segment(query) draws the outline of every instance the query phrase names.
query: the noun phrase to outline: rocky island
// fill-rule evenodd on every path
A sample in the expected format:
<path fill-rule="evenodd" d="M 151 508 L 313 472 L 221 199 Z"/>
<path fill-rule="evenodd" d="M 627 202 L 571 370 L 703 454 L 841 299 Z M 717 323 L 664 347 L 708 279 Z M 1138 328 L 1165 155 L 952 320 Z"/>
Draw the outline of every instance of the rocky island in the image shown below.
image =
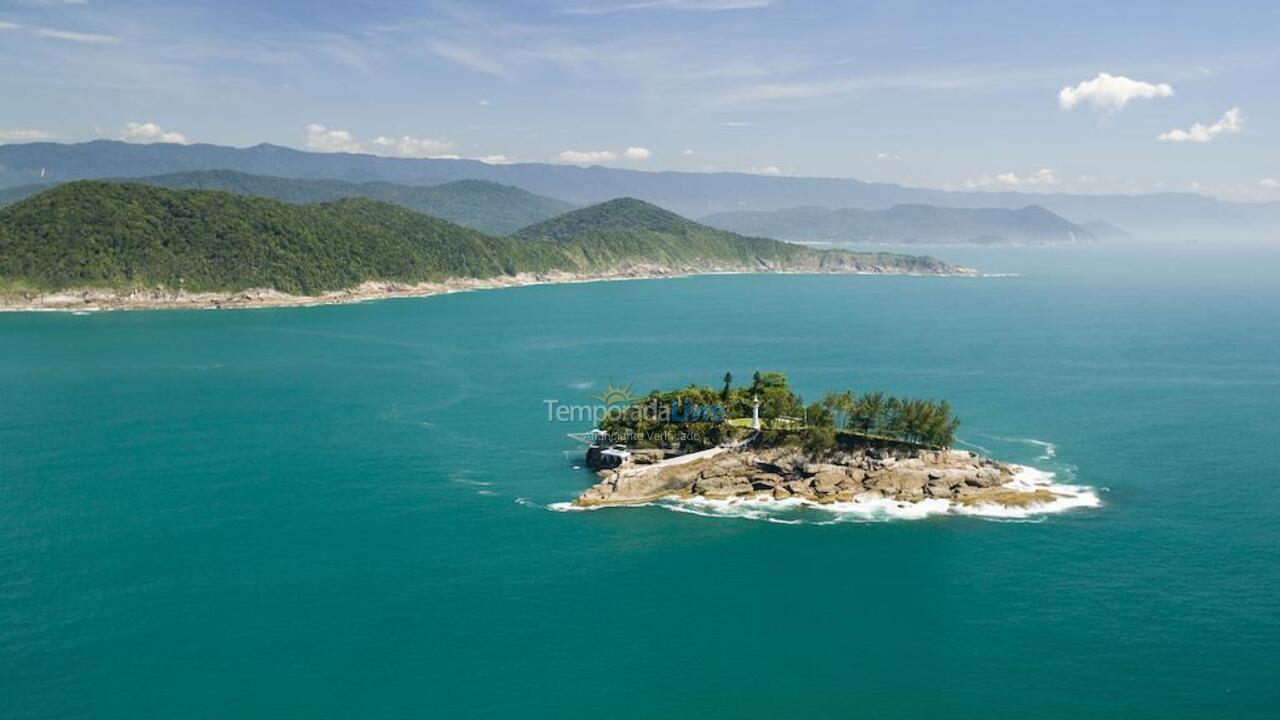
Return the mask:
<path fill-rule="evenodd" d="M 733 388 L 728 374 L 723 390 L 694 386 L 676 391 L 654 393 L 606 417 L 596 437 L 630 439 L 589 455 L 589 463 L 597 468 L 598 481 L 574 499 L 578 508 L 647 504 L 659 500 L 740 503 L 856 510 L 910 508 L 967 514 L 1030 514 L 1098 504 L 1090 489 L 1052 483 L 1053 475 L 950 448 L 959 423 L 947 403 L 887 397 L 880 393 L 858 395 L 850 391 L 826 396 L 806 407 L 781 373 L 756 373 L 749 388 Z"/>
<path fill-rule="evenodd" d="M 718 449 L 684 462 L 656 462 L 602 471 L 603 479 L 583 492 L 574 502 L 582 506 L 638 504 L 669 496 L 688 498 L 696 496 L 714 500 L 741 498 L 799 499 L 822 504 L 887 500 L 909 503 L 938 498 L 966 505 L 992 503 L 1022 507 L 1051 502 L 1057 497 L 1049 490 L 1005 487 L 1015 480 L 1017 468 L 961 450 L 939 450 L 872 448 L 834 452 L 819 457 L 796 446 L 760 448 Z"/>

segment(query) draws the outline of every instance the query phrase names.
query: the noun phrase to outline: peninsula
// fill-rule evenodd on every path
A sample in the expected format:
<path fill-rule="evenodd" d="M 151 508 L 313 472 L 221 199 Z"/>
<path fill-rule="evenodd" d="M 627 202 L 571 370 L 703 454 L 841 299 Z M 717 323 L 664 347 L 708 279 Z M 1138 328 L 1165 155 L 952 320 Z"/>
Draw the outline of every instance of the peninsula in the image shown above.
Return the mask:
<path fill-rule="evenodd" d="M 782 373 L 756 373 L 748 386 L 734 387 L 728 374 L 722 387 L 692 386 L 672 391 L 655 391 L 625 407 L 611 409 L 592 436 L 586 460 L 599 474 L 599 481 L 580 494 L 573 503 L 580 508 L 643 504 L 663 499 L 825 506 L 833 509 L 922 507 L 934 512 L 996 514 L 1045 512 L 1098 504 L 1090 489 L 1051 483 L 1051 475 L 952 448 L 959 423 L 948 402 L 898 398 L 877 393 L 834 392 L 806 405 Z"/>
<path fill-rule="evenodd" d="M 973 275 L 977 272 L 926 256 L 822 250 L 708 228 L 642 201 L 624 198 L 564 213 L 506 236 L 490 235 L 390 203 L 364 198 L 348 198 L 312 204 L 290 204 L 275 199 L 208 190 L 174 189 L 132 182 L 80 181 L 57 186 L 0 209 L 0 309 L 44 309 L 214 307 L 315 304 L 541 283 L 657 277 L 724 272 Z"/>

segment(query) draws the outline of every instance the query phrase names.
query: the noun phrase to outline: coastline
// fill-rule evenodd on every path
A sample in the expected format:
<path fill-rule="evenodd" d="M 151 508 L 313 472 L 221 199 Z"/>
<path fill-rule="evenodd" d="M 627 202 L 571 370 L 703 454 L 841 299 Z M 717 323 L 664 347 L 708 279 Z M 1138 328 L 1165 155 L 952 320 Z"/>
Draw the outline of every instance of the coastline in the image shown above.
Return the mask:
<path fill-rule="evenodd" d="M 764 449 L 742 449 L 722 446 L 650 464 L 630 464 L 596 473 L 599 480 L 571 502 L 554 505 L 553 510 L 659 505 L 672 511 L 788 522 L 813 517 L 812 511 L 822 511 L 821 519 L 842 518 L 847 520 L 916 519 L 937 515 L 967 515 L 996 518 L 1019 519 L 1073 509 L 1098 507 L 1102 502 L 1093 488 L 1056 482 L 1054 474 L 1028 466 L 1004 463 L 964 450 L 897 450 L 869 448 L 817 457 L 791 445 Z"/>
<path fill-rule="evenodd" d="M 881 523 L 893 520 L 925 520 L 948 515 L 999 521 L 1035 521 L 1045 515 L 1054 515 L 1073 510 L 1094 509 L 1103 505 L 1096 488 L 1056 482 L 1055 474 L 1027 465 L 1009 465 L 1014 472 L 1010 481 L 998 487 L 1020 492 L 1045 491 L 1053 496 L 1009 506 L 999 502 L 962 502 L 939 497 L 913 501 L 901 501 L 888 498 L 856 498 L 847 501 L 821 502 L 802 497 L 791 497 L 781 501 L 766 493 L 743 497 L 716 498 L 669 495 L 633 505 L 578 506 L 570 502 L 558 503 L 551 510 L 598 510 L 607 507 L 656 506 L 669 511 L 712 518 L 734 518 L 748 520 L 760 520 L 783 525 L 833 525 L 843 523 Z"/>
<path fill-rule="evenodd" d="M 813 269 L 791 270 L 724 268 L 694 270 L 656 266 L 639 266 L 622 270 L 596 273 L 565 272 L 525 273 L 487 278 L 455 278 L 437 282 L 409 283 L 370 280 L 355 287 L 313 295 L 295 295 L 268 288 L 255 288 L 237 291 L 192 293 L 181 290 L 153 289 L 118 290 L 95 288 L 83 288 L 28 295 L 0 295 L 0 312 L 67 312 L 78 313 L 123 310 L 194 310 L 275 308 L 346 304 L 391 299 L 422 297 L 463 292 L 543 285 L 674 278 L 707 275 L 764 274 L 867 275 L 895 275 L 919 277 L 980 277 L 976 270 L 957 266 L 950 272 L 909 272 L 885 266 L 854 270 L 831 270 Z"/>
<path fill-rule="evenodd" d="M 830 525 L 853 522 L 884 522 L 898 520 L 919 520 L 947 516 L 971 517 L 995 521 L 1017 522 L 1024 521 L 1035 522 L 1043 516 L 1082 509 L 1095 509 L 1103 505 L 1097 489 L 1089 486 L 1059 483 L 1054 473 L 1029 466 L 1010 464 L 1013 474 L 1007 482 L 997 487 L 1019 492 L 1047 491 L 1054 497 L 1013 505 L 991 502 L 967 503 L 945 498 L 926 498 L 912 501 L 859 497 L 833 502 L 824 502 L 797 496 L 780 499 L 763 492 L 738 497 L 718 498 L 671 493 L 648 499 L 614 504 L 583 505 L 572 501 L 552 503 L 546 509 L 558 512 L 586 512 L 612 508 L 658 507 L 673 512 L 712 518 L 753 520 L 786 525 Z"/>

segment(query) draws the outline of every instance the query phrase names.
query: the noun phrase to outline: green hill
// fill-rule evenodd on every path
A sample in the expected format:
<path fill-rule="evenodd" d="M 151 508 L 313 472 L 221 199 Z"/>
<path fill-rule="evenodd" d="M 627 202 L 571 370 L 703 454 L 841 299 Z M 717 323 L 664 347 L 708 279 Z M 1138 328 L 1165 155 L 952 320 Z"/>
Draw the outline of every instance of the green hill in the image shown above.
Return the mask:
<path fill-rule="evenodd" d="M 553 243 L 577 249 L 589 266 L 597 267 L 654 262 L 680 267 L 717 266 L 723 269 L 760 269 L 874 271 L 877 266 L 894 266 L 899 272 L 946 272 L 946 265 L 932 258 L 879 253 L 871 254 L 833 250 L 821 251 L 799 245 L 756 237 L 747 237 L 699 224 L 651 204 L 631 198 L 621 198 L 570 212 L 520 230 L 513 237 Z"/>
<path fill-rule="evenodd" d="M 799 207 L 767 212 L 730 212 L 716 214 L 703 219 L 708 224 L 731 231 L 756 234 L 786 240 L 823 240 L 843 242 L 898 243 L 948 243 L 1037 244 L 1085 242 L 1097 239 L 1088 229 L 1067 220 L 1040 206 L 1031 205 L 1018 209 L 992 208 L 956 208 L 904 203 L 885 210 L 833 209 L 818 207 Z"/>
<path fill-rule="evenodd" d="M 572 268 L 572 262 L 557 248 L 505 238 L 494 237 L 387 203 L 363 199 L 347 199 L 307 206 L 218 191 L 174 190 L 141 184 L 82 181 L 61 185 L 0 211 L 0 280 L 44 290 L 88 286 L 120 288 L 181 287 L 190 290 L 234 290 L 261 287 L 306 294 L 351 287 L 371 279 L 412 282 Z"/>
<path fill-rule="evenodd" d="M 308 204 L 357 197 L 378 200 L 395 204 L 491 234 L 505 235 L 525 226 L 557 215 L 573 208 L 569 203 L 537 195 L 515 187 L 482 180 L 462 180 L 432 186 L 405 185 L 388 182 L 369 182 L 357 183 L 325 179 L 300 179 L 255 175 L 227 170 L 209 170 L 174 173 L 133 179 L 128 181 L 171 188 L 221 190 L 246 195 L 272 198 L 294 204 Z M 49 185 L 29 185 L 0 191 L 0 207 L 45 190 Z"/>
<path fill-rule="evenodd" d="M 904 256 L 827 253 L 768 240 L 743 238 L 704 227 L 636 201 L 624 200 L 576 211 L 528 229 L 517 238 L 491 236 L 392 204 L 360 198 L 305 205 L 211 190 L 178 190 L 137 183 L 82 181 L 64 184 L 0 210 L 0 286 L 12 293 L 93 287 L 123 290 L 166 288 L 193 291 L 233 291 L 260 287 L 305 295 L 350 288 L 372 280 L 410 283 L 560 271 L 591 274 L 626 272 L 690 272 L 719 269 L 941 272 L 956 270 L 937 260 Z M 540 236 L 544 226 L 554 243 L 529 239 Z"/>

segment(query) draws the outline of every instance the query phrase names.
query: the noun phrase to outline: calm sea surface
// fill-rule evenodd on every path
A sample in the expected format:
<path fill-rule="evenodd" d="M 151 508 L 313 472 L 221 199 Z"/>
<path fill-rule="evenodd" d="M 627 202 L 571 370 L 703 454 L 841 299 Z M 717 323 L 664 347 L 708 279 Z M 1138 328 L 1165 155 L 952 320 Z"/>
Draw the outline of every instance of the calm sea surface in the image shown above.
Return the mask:
<path fill-rule="evenodd" d="M 1280 252 L 1204 247 L 1155 252 L 1111 249 L 934 251 L 1009 276 L 974 279 L 789 276 L 733 276 L 530 288 L 336 307 L 247 311 L 0 315 L 0 715 L 6 718 L 505 717 L 1274 717 L 1280 697 Z M 590 484 L 564 434 L 584 427 L 548 422 L 544 401 L 585 402 L 609 382 L 645 389 L 750 375 L 754 369 L 784 369 L 808 395 L 846 386 L 952 399 L 966 443 L 1098 489 L 1104 506 L 1015 523 L 953 516 L 910 521 L 779 524 L 742 518 L 707 518 L 658 507 L 565 513 L 547 509 Z"/>

